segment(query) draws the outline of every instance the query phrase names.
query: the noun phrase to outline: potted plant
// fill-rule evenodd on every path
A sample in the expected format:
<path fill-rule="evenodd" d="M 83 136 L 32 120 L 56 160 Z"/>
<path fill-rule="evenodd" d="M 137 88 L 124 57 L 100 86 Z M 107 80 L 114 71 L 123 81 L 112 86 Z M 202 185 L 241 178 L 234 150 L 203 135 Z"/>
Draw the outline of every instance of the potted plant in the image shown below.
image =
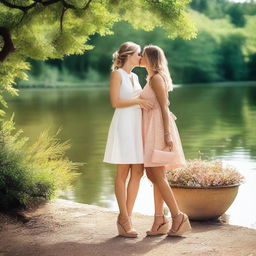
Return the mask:
<path fill-rule="evenodd" d="M 191 220 L 202 220 L 220 217 L 230 206 L 233 202 L 238 192 L 239 185 L 244 182 L 244 177 L 231 166 L 224 166 L 222 162 L 217 160 L 213 161 L 209 161 L 198 159 L 194 159 L 192 160 L 188 160 L 185 167 L 169 170 L 167 172 L 167 176 L 169 183 L 172 188 L 179 206 L 181 210 L 185 212 Z"/>

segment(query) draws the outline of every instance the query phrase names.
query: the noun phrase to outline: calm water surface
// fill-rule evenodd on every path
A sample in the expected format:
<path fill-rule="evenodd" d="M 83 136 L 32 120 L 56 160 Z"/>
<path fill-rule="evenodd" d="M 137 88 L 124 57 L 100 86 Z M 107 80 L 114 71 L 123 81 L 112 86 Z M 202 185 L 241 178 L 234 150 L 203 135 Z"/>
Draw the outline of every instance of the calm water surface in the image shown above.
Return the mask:
<path fill-rule="evenodd" d="M 253 84 L 198 85 L 178 87 L 170 94 L 171 110 L 178 118 L 176 122 L 180 132 L 186 158 L 197 158 L 199 151 L 203 153 L 204 158 L 220 159 L 236 167 L 246 178 L 246 183 L 240 186 L 238 196 L 226 214 L 226 219 L 232 224 L 256 228 L 256 206 L 255 202 L 256 188 L 256 83 Z M 30 137 L 32 141 L 36 139 L 42 130 L 49 129 L 52 134 L 59 128 L 64 128 L 60 135 L 63 140 L 70 139 L 72 147 L 67 155 L 73 160 L 87 163 L 80 169 L 82 173 L 72 191 L 67 191 L 60 196 L 63 198 L 73 200 L 77 202 L 97 205 L 117 210 L 113 187 L 115 172 L 115 166 L 102 162 L 109 125 L 113 114 L 113 109 L 110 107 L 108 89 L 22 89 L 19 97 L 8 97 L 8 115 L 15 111 L 15 120 L 17 128 L 23 129 L 25 134 Z M 153 202 L 152 187 L 145 176 L 142 180 L 134 211 L 145 214 L 153 215 Z"/>

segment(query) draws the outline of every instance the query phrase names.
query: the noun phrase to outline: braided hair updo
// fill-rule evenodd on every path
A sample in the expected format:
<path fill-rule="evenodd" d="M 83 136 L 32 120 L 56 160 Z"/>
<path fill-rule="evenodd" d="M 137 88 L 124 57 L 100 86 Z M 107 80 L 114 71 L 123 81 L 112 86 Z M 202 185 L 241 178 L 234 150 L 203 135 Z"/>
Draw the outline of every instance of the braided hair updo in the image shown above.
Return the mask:
<path fill-rule="evenodd" d="M 138 44 L 131 42 L 125 42 L 120 46 L 118 51 L 114 52 L 113 57 L 112 71 L 113 71 L 119 68 L 123 67 L 126 61 L 128 56 L 133 54 L 137 51 L 139 50 L 140 52 L 140 47 Z"/>

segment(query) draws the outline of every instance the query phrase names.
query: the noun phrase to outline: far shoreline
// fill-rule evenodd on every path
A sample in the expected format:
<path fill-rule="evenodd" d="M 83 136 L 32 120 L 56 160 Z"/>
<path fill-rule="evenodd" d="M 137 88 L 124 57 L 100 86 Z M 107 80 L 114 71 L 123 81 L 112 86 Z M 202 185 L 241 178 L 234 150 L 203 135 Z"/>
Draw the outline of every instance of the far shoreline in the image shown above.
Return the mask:
<path fill-rule="evenodd" d="M 95 82 L 91 83 L 83 82 L 75 83 L 69 82 L 71 83 L 63 82 L 65 83 L 60 82 L 55 85 L 50 85 L 46 86 L 44 85 L 40 85 L 43 83 L 39 83 L 39 85 L 27 85 L 13 86 L 14 88 L 19 90 L 22 89 L 87 89 L 91 90 L 96 89 L 100 89 L 105 90 L 110 88 L 107 86 L 109 82 L 107 80 L 103 82 Z M 244 86 L 242 85 L 251 86 L 256 86 L 256 80 L 254 81 L 231 81 L 211 82 L 187 83 L 175 84 L 174 83 L 174 88 L 183 87 L 192 87 L 196 86 L 200 87 L 202 86 L 217 87 L 224 86 L 222 87 L 239 86 Z M 66 85 L 68 84 L 73 84 L 71 85 Z"/>

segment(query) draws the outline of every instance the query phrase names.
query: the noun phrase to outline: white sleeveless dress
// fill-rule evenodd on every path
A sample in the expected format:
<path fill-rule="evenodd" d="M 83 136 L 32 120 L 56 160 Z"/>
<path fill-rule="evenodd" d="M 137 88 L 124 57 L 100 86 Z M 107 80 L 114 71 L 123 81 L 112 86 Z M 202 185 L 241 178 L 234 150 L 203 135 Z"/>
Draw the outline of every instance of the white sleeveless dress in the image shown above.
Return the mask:
<path fill-rule="evenodd" d="M 116 108 L 110 125 L 105 152 L 104 158 L 103 162 L 115 164 L 143 164 L 143 153 L 142 130 L 142 111 L 139 105 L 135 105 L 130 107 L 120 108 Z M 131 72 L 134 84 L 134 89 L 127 72 L 121 68 L 117 70 L 121 76 L 121 82 L 119 95 L 120 99 L 130 99 L 134 98 L 139 97 L 142 90 L 140 83 L 136 74 Z"/>

